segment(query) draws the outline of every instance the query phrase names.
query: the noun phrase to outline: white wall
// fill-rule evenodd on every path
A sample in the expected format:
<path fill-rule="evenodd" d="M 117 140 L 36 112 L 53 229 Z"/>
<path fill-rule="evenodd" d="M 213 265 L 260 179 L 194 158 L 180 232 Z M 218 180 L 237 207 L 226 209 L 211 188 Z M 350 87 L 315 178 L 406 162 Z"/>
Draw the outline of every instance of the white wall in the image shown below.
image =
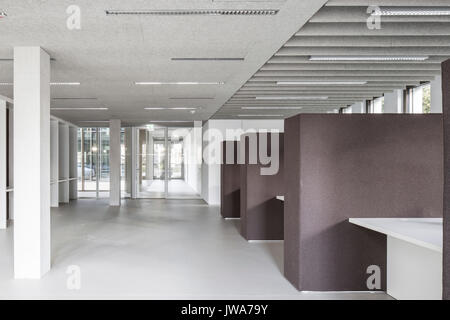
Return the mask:
<path fill-rule="evenodd" d="M 245 132 L 253 130 L 257 131 L 266 129 L 267 130 L 279 130 L 280 132 L 284 132 L 284 120 L 209 120 L 203 127 L 203 147 L 204 153 L 210 150 L 220 150 L 220 145 L 224 140 L 239 140 L 237 136 L 236 139 L 232 137 L 226 137 L 226 129 L 239 129 Z M 202 198 L 210 205 L 220 205 L 220 186 L 221 182 L 220 175 L 220 164 L 214 163 L 206 163 L 204 158 L 203 160 L 202 169 Z M 220 132 L 223 138 L 218 141 L 212 137 L 215 136 L 213 131 Z M 221 154 L 213 155 L 221 160 Z"/>
<path fill-rule="evenodd" d="M 184 162 L 185 180 L 197 193 L 201 194 L 201 173 L 202 169 L 201 160 L 201 152 L 199 157 L 199 151 L 201 151 L 202 146 L 201 134 L 202 128 L 193 128 L 188 131 L 190 132 L 184 137 Z"/>

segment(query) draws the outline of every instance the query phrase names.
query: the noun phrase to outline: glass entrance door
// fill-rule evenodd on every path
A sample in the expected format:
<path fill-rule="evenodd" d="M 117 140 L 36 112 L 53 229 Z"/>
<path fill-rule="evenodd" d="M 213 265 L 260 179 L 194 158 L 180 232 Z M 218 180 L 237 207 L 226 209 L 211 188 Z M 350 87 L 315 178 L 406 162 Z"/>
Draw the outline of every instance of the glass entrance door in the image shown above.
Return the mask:
<path fill-rule="evenodd" d="M 78 194 L 80 198 L 104 198 L 109 197 L 109 128 L 101 128 L 95 127 L 93 128 L 80 128 L 78 132 Z"/>
<path fill-rule="evenodd" d="M 172 198 L 176 199 L 180 198 L 184 199 L 199 198 L 199 192 L 196 186 L 200 176 L 199 173 L 200 166 L 189 162 L 190 156 L 195 154 L 197 147 L 191 138 L 193 128 L 174 128 L 147 126 L 149 127 L 135 128 L 136 143 L 135 147 L 137 151 L 136 162 L 136 198 Z"/>
<path fill-rule="evenodd" d="M 166 188 L 166 128 L 161 128 L 148 127 L 144 128 L 136 128 L 136 137 L 137 142 L 136 149 L 137 149 L 136 170 L 137 198 L 165 198 Z"/>

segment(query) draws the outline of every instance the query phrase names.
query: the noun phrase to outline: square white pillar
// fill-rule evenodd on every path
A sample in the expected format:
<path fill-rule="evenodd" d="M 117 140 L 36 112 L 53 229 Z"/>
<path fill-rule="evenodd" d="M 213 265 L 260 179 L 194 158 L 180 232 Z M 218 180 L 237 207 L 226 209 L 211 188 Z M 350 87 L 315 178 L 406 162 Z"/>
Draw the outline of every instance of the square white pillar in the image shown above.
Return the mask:
<path fill-rule="evenodd" d="M 434 80 L 430 82 L 431 100 L 431 113 L 442 113 L 443 109 L 442 85 L 442 77 L 440 76 L 436 76 Z"/>
<path fill-rule="evenodd" d="M 51 207 L 59 207 L 59 182 L 58 184 L 59 178 L 59 121 L 52 119 L 50 123 L 50 177 Z"/>
<path fill-rule="evenodd" d="M 359 114 L 364 113 L 366 113 L 366 107 L 365 100 L 364 102 L 360 102 L 356 103 L 351 106 L 351 113 Z"/>
<path fill-rule="evenodd" d="M 6 186 L 13 189 L 14 183 L 14 126 L 13 124 L 14 120 L 14 111 L 10 103 L 9 108 L 9 135 L 8 139 L 9 145 L 8 155 L 9 165 L 9 178 Z M 13 191 L 9 191 L 7 195 L 9 202 L 9 220 L 14 220 L 14 195 Z"/>
<path fill-rule="evenodd" d="M 69 147 L 69 125 L 60 121 L 58 130 L 59 132 L 59 142 L 58 151 L 59 155 L 58 159 L 59 165 L 59 181 L 58 185 L 59 191 L 59 203 L 69 203 L 69 160 L 70 162 L 69 155 L 70 152 Z"/>
<path fill-rule="evenodd" d="M 14 144 L 15 148 L 14 167 L 14 201 L 15 205 L 14 238 L 14 276 L 18 279 L 37 279 L 42 277 L 50 268 L 50 145 L 50 57 L 41 47 L 15 47 L 14 52 Z"/>
<path fill-rule="evenodd" d="M 69 169 L 69 175 L 70 179 L 69 186 L 70 200 L 74 200 L 78 199 L 78 165 L 77 161 L 78 161 L 77 157 L 78 147 L 78 128 L 70 126 L 69 129 Z"/>
<path fill-rule="evenodd" d="M 110 206 L 120 206 L 121 202 L 121 171 L 120 167 L 121 163 L 121 143 L 120 139 L 121 127 L 121 120 L 115 119 L 110 121 L 110 153 L 109 157 L 110 165 Z"/>
<path fill-rule="evenodd" d="M 0 229 L 6 229 L 7 225 L 7 196 L 6 192 L 7 186 L 7 165 L 6 167 L 7 159 L 7 134 L 6 130 L 7 126 L 7 118 L 6 101 L 0 99 Z"/>
<path fill-rule="evenodd" d="M 384 98 L 384 113 L 388 113 L 393 114 L 402 113 L 403 107 L 403 90 L 393 90 L 395 91 L 389 93 L 385 93 Z"/>

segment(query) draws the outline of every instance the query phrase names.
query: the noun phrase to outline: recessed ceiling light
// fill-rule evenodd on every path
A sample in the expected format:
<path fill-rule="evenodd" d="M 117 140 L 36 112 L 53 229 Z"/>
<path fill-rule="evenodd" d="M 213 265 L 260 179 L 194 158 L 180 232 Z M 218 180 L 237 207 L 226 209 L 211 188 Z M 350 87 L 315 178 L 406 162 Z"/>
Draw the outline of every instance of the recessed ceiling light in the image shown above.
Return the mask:
<path fill-rule="evenodd" d="M 249 9 L 224 9 L 208 10 L 199 9 L 197 10 L 106 10 L 106 15 L 176 15 L 211 15 L 215 16 L 220 15 L 275 15 L 280 11 L 277 9 L 257 9 L 253 10 Z"/>
<path fill-rule="evenodd" d="M 240 114 L 236 116 L 240 117 L 282 117 L 285 115 L 277 114 Z"/>
<path fill-rule="evenodd" d="M 205 58 L 186 57 L 179 57 L 177 58 L 171 58 L 172 61 L 244 61 L 245 59 L 246 58 L 242 58 L 230 57 L 229 58 L 223 57 L 219 57 L 211 58 L 213 57 Z"/>
<path fill-rule="evenodd" d="M 212 97 L 171 97 L 168 99 L 179 100 L 212 100 L 216 98 Z"/>
<path fill-rule="evenodd" d="M 108 123 L 111 121 L 107 120 L 80 120 L 76 122 L 87 123 Z"/>
<path fill-rule="evenodd" d="M 298 110 L 304 108 L 302 107 L 241 107 L 241 109 L 248 110 Z"/>
<path fill-rule="evenodd" d="M 82 97 L 54 97 L 56 98 L 52 98 L 52 100 L 98 100 L 98 98 Z"/>
<path fill-rule="evenodd" d="M 12 62 L 15 60 L 12 58 L 0 58 L 0 62 Z M 56 61 L 56 59 L 54 58 L 50 58 L 50 61 Z"/>
<path fill-rule="evenodd" d="M 55 86 L 76 86 L 80 85 L 80 82 L 51 82 L 50 85 Z M 6 86 L 7 85 L 9 86 L 14 84 L 11 82 L 1 82 L 0 85 Z"/>
<path fill-rule="evenodd" d="M 80 82 L 51 82 L 50 85 L 55 86 L 77 86 L 81 84 Z"/>
<path fill-rule="evenodd" d="M 104 107 L 80 107 L 68 108 L 52 107 L 51 110 L 68 111 L 72 111 L 89 110 L 109 110 L 108 108 Z"/>
<path fill-rule="evenodd" d="M 450 8 L 381 8 L 381 10 L 377 10 L 372 13 L 373 16 L 439 16 L 446 15 L 444 16 L 450 15 Z"/>
<path fill-rule="evenodd" d="M 135 82 L 135 85 L 222 85 L 225 83 L 223 82 Z"/>
<path fill-rule="evenodd" d="M 198 108 L 190 107 L 146 107 L 145 110 L 195 110 Z"/>
<path fill-rule="evenodd" d="M 185 120 L 187 121 L 181 120 L 151 120 L 153 121 L 149 121 L 149 123 L 189 123 L 194 121 L 192 120 Z"/>
<path fill-rule="evenodd" d="M 312 61 L 424 61 L 430 58 L 427 56 L 310 56 L 309 60 Z"/>
<path fill-rule="evenodd" d="M 326 96 L 258 96 L 254 98 L 257 100 L 326 100 L 329 98 Z"/>
<path fill-rule="evenodd" d="M 363 85 L 367 84 L 367 81 L 279 81 L 278 80 L 277 85 L 326 85 Z"/>

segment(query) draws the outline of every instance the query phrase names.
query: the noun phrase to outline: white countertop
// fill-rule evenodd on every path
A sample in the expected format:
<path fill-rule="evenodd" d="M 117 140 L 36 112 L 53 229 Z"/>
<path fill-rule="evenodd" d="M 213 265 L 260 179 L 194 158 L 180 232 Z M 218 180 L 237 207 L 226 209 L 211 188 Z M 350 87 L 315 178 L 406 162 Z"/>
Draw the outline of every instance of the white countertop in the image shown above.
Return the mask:
<path fill-rule="evenodd" d="M 349 222 L 365 228 L 379 232 L 401 240 L 402 240 L 442 253 L 443 241 L 443 218 L 350 218 Z"/>

